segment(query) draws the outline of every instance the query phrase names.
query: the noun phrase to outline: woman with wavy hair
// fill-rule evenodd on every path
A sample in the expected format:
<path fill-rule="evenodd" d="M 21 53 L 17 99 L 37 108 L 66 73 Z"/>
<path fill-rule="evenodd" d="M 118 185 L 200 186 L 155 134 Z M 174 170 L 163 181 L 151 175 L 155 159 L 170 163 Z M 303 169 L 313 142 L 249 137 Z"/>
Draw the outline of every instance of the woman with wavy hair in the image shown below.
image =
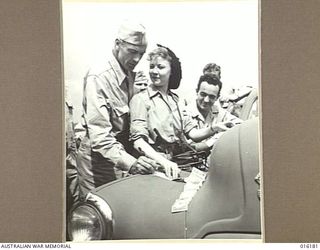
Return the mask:
<path fill-rule="evenodd" d="M 131 118 L 130 139 L 133 143 L 135 148 L 141 153 L 157 161 L 157 162 L 169 178 L 174 179 L 178 177 L 180 170 L 177 164 L 170 160 L 173 155 L 181 153 L 186 149 L 182 145 L 181 141 L 186 141 L 186 138 L 191 139 L 196 142 L 201 141 L 219 132 L 226 130 L 226 127 L 219 125 L 201 129 L 196 129 L 196 125 L 190 117 L 179 103 L 179 97 L 170 90 L 178 88 L 182 77 L 181 64 L 178 58 L 169 48 L 159 45 L 149 54 L 148 59 L 150 62 L 149 70 L 150 78 L 152 82 L 147 89 L 133 96 L 130 103 L 130 114 Z"/>

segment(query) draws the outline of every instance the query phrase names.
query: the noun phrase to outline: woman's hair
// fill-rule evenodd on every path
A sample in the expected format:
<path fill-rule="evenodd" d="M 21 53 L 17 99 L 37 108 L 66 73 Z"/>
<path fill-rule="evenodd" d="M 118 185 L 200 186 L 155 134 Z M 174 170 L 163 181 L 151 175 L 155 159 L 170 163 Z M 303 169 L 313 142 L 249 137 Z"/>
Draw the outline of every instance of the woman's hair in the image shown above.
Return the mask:
<path fill-rule="evenodd" d="M 161 45 L 157 44 L 158 47 L 149 53 L 148 58 L 148 60 L 152 60 L 155 57 L 159 56 L 169 61 L 170 62 L 171 70 L 170 76 L 169 78 L 168 89 L 177 89 L 179 86 L 181 81 L 182 75 L 181 64 L 178 57 L 168 48 Z"/>

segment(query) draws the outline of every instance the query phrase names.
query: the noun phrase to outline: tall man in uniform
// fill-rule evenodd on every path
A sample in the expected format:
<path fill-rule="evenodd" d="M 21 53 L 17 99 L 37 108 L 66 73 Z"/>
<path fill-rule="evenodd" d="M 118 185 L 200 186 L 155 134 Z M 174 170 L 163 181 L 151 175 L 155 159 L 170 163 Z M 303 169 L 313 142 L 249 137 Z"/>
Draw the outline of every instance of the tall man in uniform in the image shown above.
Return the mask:
<path fill-rule="evenodd" d="M 122 177 L 123 171 L 135 174 L 148 174 L 153 172 L 155 161 L 141 155 L 138 159 L 133 156 L 133 147 L 128 143 L 129 129 L 129 109 L 128 104 L 133 94 L 133 84 L 135 77 L 133 70 L 140 60 L 146 50 L 147 44 L 145 29 L 142 24 L 126 21 L 120 26 L 112 51 L 112 56 L 104 63 L 106 64 L 90 69 L 84 80 L 83 109 L 82 124 L 86 131 L 86 134 L 81 143 L 78 154 L 78 158 L 80 198 L 84 198 L 87 193 L 94 188 Z"/>

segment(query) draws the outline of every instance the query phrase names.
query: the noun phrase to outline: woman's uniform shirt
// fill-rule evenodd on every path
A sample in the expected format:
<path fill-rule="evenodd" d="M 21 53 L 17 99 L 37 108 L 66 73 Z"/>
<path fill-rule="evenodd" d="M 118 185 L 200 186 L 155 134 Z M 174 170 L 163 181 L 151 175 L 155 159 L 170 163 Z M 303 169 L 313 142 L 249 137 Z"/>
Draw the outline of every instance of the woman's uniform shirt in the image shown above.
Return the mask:
<path fill-rule="evenodd" d="M 169 90 L 167 99 L 151 84 L 147 89 L 133 96 L 130 102 L 130 114 L 131 118 L 130 135 L 130 140 L 134 141 L 140 138 L 144 139 L 151 145 L 155 144 L 158 136 L 157 137 L 156 129 L 164 140 L 170 143 L 178 142 L 182 130 L 183 134 L 188 134 L 190 130 L 196 127 L 195 123 L 179 103 L 179 99 L 177 95 Z"/>

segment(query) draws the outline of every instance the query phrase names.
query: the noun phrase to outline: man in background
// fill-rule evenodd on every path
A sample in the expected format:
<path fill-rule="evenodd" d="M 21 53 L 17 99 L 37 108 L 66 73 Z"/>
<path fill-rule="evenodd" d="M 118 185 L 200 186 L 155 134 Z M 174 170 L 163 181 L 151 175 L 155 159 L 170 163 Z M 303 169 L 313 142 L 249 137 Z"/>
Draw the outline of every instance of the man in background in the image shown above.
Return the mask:
<path fill-rule="evenodd" d="M 134 84 L 134 93 L 136 93 L 140 92 L 144 90 L 148 87 L 149 83 L 149 79 L 147 77 L 144 73 L 143 71 L 140 71 L 136 73 Z"/>
<path fill-rule="evenodd" d="M 220 80 L 221 80 L 221 67 L 218 65 L 214 63 L 208 63 L 208 65 L 207 63 L 203 69 L 203 73 L 204 75 L 208 74 L 214 76 Z"/>
<path fill-rule="evenodd" d="M 230 89 L 229 91 L 219 98 L 219 102 L 217 102 L 217 105 L 220 104 L 222 108 L 226 109 L 232 114 L 235 116 L 239 117 L 243 103 L 245 99 L 244 98 L 248 96 L 252 90 L 252 86 L 244 86 L 239 89 L 235 90 L 234 88 Z M 221 81 L 221 67 L 218 65 L 214 63 L 207 63 L 203 69 L 203 74 L 205 75 L 207 74 L 217 78 Z"/>
<path fill-rule="evenodd" d="M 74 130 L 73 111 L 73 105 L 69 94 L 68 87 L 68 83 L 66 83 L 65 92 L 65 122 L 66 144 L 66 197 L 67 201 L 66 205 L 67 213 L 74 203 L 78 202 L 79 198 L 78 178 L 77 163 L 76 165 L 77 150 L 76 139 Z"/>

